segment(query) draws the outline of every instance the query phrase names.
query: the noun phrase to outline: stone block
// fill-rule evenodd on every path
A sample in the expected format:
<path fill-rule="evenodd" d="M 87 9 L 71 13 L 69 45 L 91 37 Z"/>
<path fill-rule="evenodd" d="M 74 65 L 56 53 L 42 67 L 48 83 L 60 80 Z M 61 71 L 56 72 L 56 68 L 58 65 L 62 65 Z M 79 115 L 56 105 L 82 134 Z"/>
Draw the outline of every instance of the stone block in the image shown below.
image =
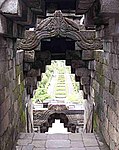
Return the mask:
<path fill-rule="evenodd" d="M 91 139 L 87 138 L 83 139 L 83 140 L 85 147 L 98 147 L 98 145 L 97 140 L 91 137 Z"/>
<path fill-rule="evenodd" d="M 90 70 L 96 70 L 96 61 L 95 60 L 93 61 L 89 61 L 88 68 Z"/>
<path fill-rule="evenodd" d="M 80 77 L 75 75 L 75 81 L 78 82 L 80 81 Z"/>
<path fill-rule="evenodd" d="M 70 134 L 69 135 L 69 140 L 74 141 L 82 141 L 82 134 L 72 133 Z"/>
<path fill-rule="evenodd" d="M 37 78 L 35 77 L 27 77 L 26 80 L 26 86 L 33 86 L 37 85 Z"/>
<path fill-rule="evenodd" d="M 24 140 L 22 139 L 26 140 L 24 139 L 28 139 L 32 140 L 34 136 L 34 133 L 30 133 L 29 135 L 29 133 L 25 133 L 21 132 L 19 136 L 19 140 L 20 139 Z"/>
<path fill-rule="evenodd" d="M 21 13 L 20 10 L 21 12 L 20 7 L 20 2 L 17 0 L 9 0 L 8 2 L 4 0 L 4 4 L 2 5 L 1 10 L 3 13 L 10 14 L 14 14 L 14 15 L 18 14 L 20 17 Z"/>
<path fill-rule="evenodd" d="M 47 139 L 47 135 L 46 134 L 42 134 L 41 132 L 41 134 L 35 133 L 33 138 L 34 142 L 36 140 L 46 140 Z"/>
<path fill-rule="evenodd" d="M 35 56 L 35 51 L 34 50 L 32 51 L 24 51 L 24 62 L 34 62 Z"/>
<path fill-rule="evenodd" d="M 113 67 L 114 69 L 118 69 L 118 56 L 114 54 L 112 54 L 113 60 Z"/>
<path fill-rule="evenodd" d="M 30 144 L 32 141 L 32 139 L 20 139 L 17 141 L 17 145 L 20 145 L 18 146 L 23 145 L 24 146 Z"/>
<path fill-rule="evenodd" d="M 0 33 L 4 34 L 7 33 L 7 23 L 6 18 L 2 15 L 0 13 Z"/>
<path fill-rule="evenodd" d="M 35 51 L 35 59 L 38 60 L 36 59 L 45 60 L 46 59 L 47 60 L 51 60 L 51 55 L 50 51 Z"/>
<path fill-rule="evenodd" d="M 0 61 L 0 74 L 4 73 L 8 71 L 8 62 L 6 61 Z"/>
<path fill-rule="evenodd" d="M 44 140 L 40 141 L 38 140 L 34 140 L 36 141 L 32 141 L 31 145 L 32 145 L 36 148 L 45 148 L 46 141 Z"/>
<path fill-rule="evenodd" d="M 33 65 L 30 63 L 24 63 L 23 70 L 25 72 L 31 71 L 29 70 L 33 67 L 30 67 Z"/>
<path fill-rule="evenodd" d="M 86 68 L 76 68 L 75 73 L 77 76 L 82 76 L 80 77 L 84 76 L 82 77 L 90 76 L 91 73 L 90 70 L 89 70 Z"/>
<path fill-rule="evenodd" d="M 70 51 L 72 50 L 68 51 L 70 50 L 66 51 L 66 61 L 67 59 L 70 60 L 77 60 L 81 59 L 81 51 L 80 50 Z"/>
<path fill-rule="evenodd" d="M 88 85 L 84 85 L 83 88 L 84 93 L 88 95 L 90 92 L 90 86 Z"/>
<path fill-rule="evenodd" d="M 105 0 L 102 0 L 101 3 L 101 11 L 99 11 L 103 14 L 108 14 L 106 15 L 113 14 L 114 14 L 114 15 L 118 13 L 119 13 L 119 1 L 117 0 L 107 0 L 109 1 Z"/>
<path fill-rule="evenodd" d="M 84 144 L 83 141 L 71 141 L 71 147 L 76 148 L 84 148 Z"/>
<path fill-rule="evenodd" d="M 22 150 L 33 150 L 34 146 L 32 145 L 26 145 L 28 146 L 24 146 L 23 145 Z"/>
<path fill-rule="evenodd" d="M 47 139 L 50 140 L 63 140 L 61 139 L 65 140 L 68 140 L 68 134 L 48 134 Z"/>
<path fill-rule="evenodd" d="M 0 136 L 2 136 L 7 129 L 9 125 L 9 113 L 8 111 L 1 122 L 0 127 Z"/>
<path fill-rule="evenodd" d="M 104 58 L 103 56 L 104 62 L 103 60 L 104 64 L 109 65 L 109 52 L 104 52 Z"/>
<path fill-rule="evenodd" d="M 21 65 L 19 64 L 23 63 L 23 57 L 24 51 L 22 50 L 18 50 L 16 53 L 16 65 Z"/>
<path fill-rule="evenodd" d="M 115 148 L 116 144 L 112 138 L 110 138 L 110 145 L 109 145 L 111 150 L 115 150 Z"/>
<path fill-rule="evenodd" d="M 29 77 L 35 77 L 40 75 L 41 74 L 40 69 L 35 70 L 37 69 L 30 69 L 32 70 L 28 71 L 26 76 Z"/>
<path fill-rule="evenodd" d="M 81 84 L 84 85 L 89 85 L 90 83 L 90 77 L 81 77 Z"/>
<path fill-rule="evenodd" d="M 70 141 L 68 140 L 50 140 L 46 141 L 46 148 L 53 148 L 51 149 L 56 148 L 69 148 L 70 146 Z"/>
<path fill-rule="evenodd" d="M 94 60 L 94 51 L 88 50 L 83 50 L 82 53 L 82 60 Z"/>
<path fill-rule="evenodd" d="M 83 68 L 87 66 L 87 62 L 82 60 L 71 60 L 71 67 L 75 69 L 78 68 Z"/>

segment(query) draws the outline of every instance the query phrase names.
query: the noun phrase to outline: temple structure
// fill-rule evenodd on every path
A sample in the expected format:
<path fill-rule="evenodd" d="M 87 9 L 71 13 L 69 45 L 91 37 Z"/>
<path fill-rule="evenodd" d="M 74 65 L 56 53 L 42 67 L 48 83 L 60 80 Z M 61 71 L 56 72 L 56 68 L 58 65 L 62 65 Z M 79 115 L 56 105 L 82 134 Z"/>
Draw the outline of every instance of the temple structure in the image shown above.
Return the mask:
<path fill-rule="evenodd" d="M 118 16 L 119 12 L 119 0 L 34 0 L 1 0 L 0 3 L 0 150 L 13 150 L 20 132 L 33 132 L 33 126 L 31 100 L 35 89 L 37 89 L 37 82 L 42 80 L 42 73 L 45 73 L 46 65 L 50 65 L 51 60 L 66 60 L 66 65 L 71 66 L 72 73 L 75 73 L 75 80 L 80 83 L 80 88 L 84 93 L 84 97 L 87 101 L 86 110 L 88 118 L 87 119 L 87 132 L 92 132 L 92 126 L 93 126 L 95 131 L 99 131 L 102 135 L 107 144 L 111 150 L 119 150 L 119 108 L 118 110 L 119 102 L 119 36 L 119 20 Z M 81 24 L 81 18 L 85 18 L 84 19 Z M 93 121 L 95 125 L 93 125 Z"/>

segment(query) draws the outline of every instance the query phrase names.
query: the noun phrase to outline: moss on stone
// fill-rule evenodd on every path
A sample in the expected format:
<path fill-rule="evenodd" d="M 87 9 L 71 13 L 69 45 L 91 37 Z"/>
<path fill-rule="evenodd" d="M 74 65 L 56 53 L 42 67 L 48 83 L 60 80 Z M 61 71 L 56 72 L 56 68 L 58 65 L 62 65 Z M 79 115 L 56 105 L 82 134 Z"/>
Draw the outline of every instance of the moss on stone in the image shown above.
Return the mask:
<path fill-rule="evenodd" d="M 21 71 L 20 66 L 16 66 L 16 78 L 20 73 Z"/>
<path fill-rule="evenodd" d="M 22 81 L 20 85 L 20 93 L 23 93 L 24 89 L 24 81 Z"/>
<path fill-rule="evenodd" d="M 94 113 L 93 120 L 93 124 L 94 130 L 97 130 L 98 125 L 97 124 L 97 115 L 98 114 Z"/>

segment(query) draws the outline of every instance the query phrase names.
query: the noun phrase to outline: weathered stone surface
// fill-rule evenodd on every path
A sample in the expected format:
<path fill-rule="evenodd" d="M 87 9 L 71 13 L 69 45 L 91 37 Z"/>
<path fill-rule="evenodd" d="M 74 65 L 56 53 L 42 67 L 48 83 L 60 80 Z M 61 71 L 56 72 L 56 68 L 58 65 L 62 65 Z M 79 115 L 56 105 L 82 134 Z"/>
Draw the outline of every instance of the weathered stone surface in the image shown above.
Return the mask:
<path fill-rule="evenodd" d="M 36 70 L 35 69 L 31 69 L 31 70 L 27 72 L 26 76 L 29 77 L 35 77 L 40 76 L 41 72 L 40 69 Z"/>
<path fill-rule="evenodd" d="M 9 0 L 8 2 L 5 0 L 4 1 L 4 2 L 2 6 L 1 10 L 4 14 L 5 13 L 11 14 L 9 13 L 13 14 L 17 14 L 17 12 L 20 16 L 20 12 L 19 11 L 21 10 L 17 10 L 20 8 L 18 6 L 20 5 L 18 0 Z"/>
<path fill-rule="evenodd" d="M 7 33 L 7 25 L 6 18 L 2 15 L 0 13 L 0 33 L 4 34 Z"/>
<path fill-rule="evenodd" d="M 89 85 L 90 81 L 90 77 L 81 77 L 81 84 L 84 85 Z"/>
<path fill-rule="evenodd" d="M 119 4 L 118 0 L 113 0 L 115 1 L 111 0 L 107 0 L 109 1 L 103 0 L 101 2 L 101 13 L 106 13 L 107 15 L 111 13 L 112 13 L 116 14 L 119 13 Z"/>
<path fill-rule="evenodd" d="M 76 68 L 75 73 L 77 76 L 85 77 L 90 75 L 92 73 L 86 68 Z"/>
<path fill-rule="evenodd" d="M 94 51 L 88 50 L 83 50 L 82 53 L 82 60 L 94 60 Z"/>
<path fill-rule="evenodd" d="M 86 67 L 88 63 L 86 61 L 78 60 L 71 60 L 71 67 L 75 69 L 76 68 L 82 68 Z"/>
<path fill-rule="evenodd" d="M 27 52 L 29 51 L 25 51 L 24 54 L 24 62 L 32 62 L 30 63 L 34 62 L 35 56 L 35 52 L 33 51 Z"/>
<path fill-rule="evenodd" d="M 35 134 L 38 138 L 37 139 L 33 139 L 32 143 L 26 146 L 23 146 L 24 150 L 26 147 L 26 150 L 29 148 L 31 150 L 30 148 L 33 148 L 33 150 L 64 150 L 85 150 L 86 147 L 86 150 L 97 150 L 102 149 L 102 145 L 106 147 L 105 148 L 104 150 L 108 150 L 107 146 L 98 139 L 98 142 L 97 140 L 97 136 L 96 136 L 92 133 L 83 134 L 77 133 L 71 134 L 73 133 L 65 134 L 56 134 L 58 133 L 52 134 L 47 134 L 39 133 Z M 23 140 L 27 140 L 27 137 L 26 139 Z M 52 137 L 52 139 L 49 138 Z M 42 138 L 43 135 L 43 140 Z M 99 146 L 98 144 L 99 142 Z M 19 147 L 18 145 L 17 147 Z M 29 134 L 30 136 L 30 133 Z"/>
<path fill-rule="evenodd" d="M 64 18 L 61 11 L 57 11 L 54 13 L 54 17 L 50 19 L 49 18 L 44 21 L 45 20 L 41 21 L 41 22 L 34 33 L 31 37 L 25 40 L 21 41 L 21 44 L 19 44 L 18 49 L 31 50 L 32 50 L 40 45 L 42 39 L 44 38 L 56 36 L 58 35 L 62 37 L 66 37 L 71 39 L 75 41 L 77 41 L 77 46 L 81 48 L 79 49 L 86 50 L 94 50 L 102 48 L 102 44 L 100 40 L 95 38 L 90 40 L 89 41 L 89 36 L 88 39 L 80 32 L 78 27 L 76 23 L 71 20 L 67 19 L 69 18 Z M 44 36 L 39 36 L 42 34 Z M 79 55 L 77 59 L 80 57 Z M 49 27 L 53 26 L 52 27 L 52 28 Z"/>
<path fill-rule="evenodd" d="M 70 147 L 70 141 L 68 140 L 50 140 L 46 142 L 46 148 L 65 148 Z"/>

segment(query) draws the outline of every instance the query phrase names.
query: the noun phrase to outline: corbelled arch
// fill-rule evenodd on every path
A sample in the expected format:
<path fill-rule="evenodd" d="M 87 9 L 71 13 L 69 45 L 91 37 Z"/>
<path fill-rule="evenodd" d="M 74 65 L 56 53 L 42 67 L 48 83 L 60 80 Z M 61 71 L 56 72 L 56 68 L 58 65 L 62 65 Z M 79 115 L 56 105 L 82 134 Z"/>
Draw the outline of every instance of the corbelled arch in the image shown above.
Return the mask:
<path fill-rule="evenodd" d="M 73 51 L 69 50 L 66 51 L 65 60 L 66 58 L 66 65 L 70 65 L 72 69 L 72 73 L 75 73 L 76 77 L 76 80 L 80 82 L 83 87 L 84 92 L 86 96 L 85 96 L 86 98 L 89 93 L 89 87 L 90 83 L 91 69 L 93 70 L 93 67 L 90 68 L 91 61 L 94 60 L 94 51 L 102 48 L 102 44 L 100 40 L 96 39 L 95 32 L 94 30 L 82 30 L 79 25 L 75 22 L 63 16 L 62 12 L 59 10 L 55 11 L 55 12 L 53 17 L 50 17 L 43 20 L 40 23 L 33 32 L 28 32 L 26 38 L 18 42 L 17 49 L 21 49 L 25 51 L 24 60 L 24 64 L 25 62 L 24 68 L 26 76 L 26 81 L 27 93 L 31 95 L 32 98 L 33 94 L 33 90 L 37 88 L 36 83 L 37 85 L 37 80 L 41 80 L 41 73 L 45 72 L 45 66 L 50 64 L 52 57 L 51 59 L 51 54 L 50 50 L 48 51 L 41 51 L 41 42 L 43 39 L 59 37 L 68 38 L 74 41 L 75 41 L 75 48 Z M 34 83 L 31 83 L 32 79 L 30 78 L 34 78 Z M 71 60 L 76 60 L 75 63 Z"/>
<path fill-rule="evenodd" d="M 65 51 L 65 55 L 66 65 L 70 65 L 72 69 L 71 69 L 73 74 L 74 72 L 77 81 L 80 83 L 80 89 L 83 90 L 84 94 L 84 98 L 90 100 L 90 88 L 92 81 L 94 68 L 94 64 L 92 62 L 94 59 L 94 51 L 98 50 L 102 48 L 102 44 L 100 40 L 96 38 L 95 31 L 93 30 L 83 30 L 73 21 L 69 19 L 64 17 L 61 11 L 55 11 L 54 16 L 43 20 L 40 23 L 33 32 L 29 32 L 27 33 L 27 37 L 19 42 L 17 48 L 20 49 L 24 50 L 25 55 L 24 56 L 24 69 L 26 77 L 25 82 L 26 80 L 26 84 L 27 94 L 30 94 L 31 97 L 33 97 L 33 92 L 37 87 L 37 81 L 41 80 L 41 74 L 46 71 L 45 70 L 45 66 L 50 64 L 51 63 L 52 55 L 50 50 L 46 51 L 41 49 L 41 44 L 42 40 L 47 39 L 55 38 L 59 38 L 59 37 L 73 40 L 75 43 L 75 47 L 73 51 L 69 49 Z"/>
<path fill-rule="evenodd" d="M 102 48 L 102 45 L 100 40 L 95 38 L 94 33 L 94 31 L 87 31 L 87 32 L 89 35 L 84 34 L 84 32 L 82 32 L 77 24 L 73 21 L 67 18 L 63 17 L 63 15 L 61 11 L 59 10 L 54 12 L 54 17 L 52 17 L 45 19 L 42 21 L 41 22 L 35 30 L 33 34 L 27 38 L 20 41 L 20 42 L 17 47 L 18 49 L 22 49 L 26 51 L 29 51 L 34 49 L 39 45 L 40 45 L 42 39 L 47 38 L 56 37 L 61 36 L 59 37 L 64 37 L 69 38 L 75 41 L 78 47 L 83 50 L 94 50 Z"/>

